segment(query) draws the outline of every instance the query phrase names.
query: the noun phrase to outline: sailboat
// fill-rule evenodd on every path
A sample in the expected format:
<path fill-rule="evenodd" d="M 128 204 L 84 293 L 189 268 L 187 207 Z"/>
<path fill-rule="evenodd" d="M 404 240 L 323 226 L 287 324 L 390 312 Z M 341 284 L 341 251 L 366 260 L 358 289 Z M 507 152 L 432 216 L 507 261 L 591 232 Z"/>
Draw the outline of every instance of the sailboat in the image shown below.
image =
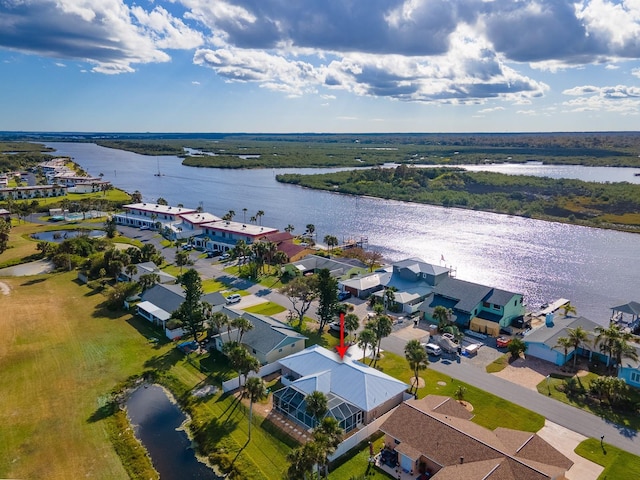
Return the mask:
<path fill-rule="evenodd" d="M 159 163 L 159 159 L 157 159 L 157 173 L 154 174 L 154 176 L 158 176 L 159 177 L 164 175 L 160 172 Z"/>

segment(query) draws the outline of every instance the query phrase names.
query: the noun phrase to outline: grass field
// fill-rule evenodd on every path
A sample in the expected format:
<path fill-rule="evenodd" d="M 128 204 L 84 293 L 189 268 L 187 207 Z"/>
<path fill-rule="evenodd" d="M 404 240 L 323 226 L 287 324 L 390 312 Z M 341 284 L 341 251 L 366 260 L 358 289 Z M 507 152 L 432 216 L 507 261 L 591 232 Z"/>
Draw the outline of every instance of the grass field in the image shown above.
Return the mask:
<path fill-rule="evenodd" d="M 121 462 L 108 439 L 104 424 L 91 420 L 103 398 L 116 384 L 141 371 L 145 360 L 154 354 L 154 347 L 126 320 L 130 315 L 111 318 L 96 314 L 96 309 L 103 299 L 100 295 L 89 295 L 91 290 L 74 283 L 74 272 L 37 277 L 2 279 L 10 288 L 10 294 L 2 298 L 3 312 L 0 322 L 3 338 L 0 349 L 0 439 L 0 478 L 34 478 L 65 479 L 73 477 L 112 478 L 127 478 Z"/>
<path fill-rule="evenodd" d="M 579 444 L 575 451 L 579 455 L 600 465 L 606 467 L 597 480 L 631 479 L 636 478 L 640 478 L 640 457 L 631 454 L 605 443 L 601 445 L 600 440 L 596 439 L 587 439 Z"/>

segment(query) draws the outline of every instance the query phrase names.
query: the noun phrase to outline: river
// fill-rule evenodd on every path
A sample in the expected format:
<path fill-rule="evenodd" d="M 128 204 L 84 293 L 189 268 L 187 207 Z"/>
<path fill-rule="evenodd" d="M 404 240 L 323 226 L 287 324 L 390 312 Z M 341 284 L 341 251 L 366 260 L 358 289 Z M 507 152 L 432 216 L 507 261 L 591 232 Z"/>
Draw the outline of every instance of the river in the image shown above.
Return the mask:
<path fill-rule="evenodd" d="M 262 224 L 282 229 L 291 223 L 300 234 L 310 222 L 315 225 L 318 240 L 329 234 L 341 240 L 367 238 L 369 248 L 380 251 L 387 260 L 394 261 L 409 257 L 419 257 L 431 263 L 452 266 L 458 278 L 522 293 L 531 310 L 546 302 L 562 297 L 570 299 L 579 314 L 604 325 L 610 317 L 610 308 L 633 300 L 640 301 L 640 235 L 603 230 L 476 211 L 349 196 L 301 188 L 276 182 L 275 173 L 311 173 L 331 171 L 336 169 L 225 170 L 182 166 L 180 158 L 168 156 L 145 156 L 86 143 L 47 142 L 58 154 L 71 157 L 92 175 L 104 174 L 104 179 L 129 192 L 140 190 L 145 201 L 154 202 L 161 196 L 174 205 L 179 203 L 192 208 L 202 205 L 205 210 L 220 216 L 230 210 L 236 211 L 236 220 L 247 221 L 259 210 L 265 211 Z M 592 180 L 594 175 L 601 181 L 640 181 L 629 168 L 527 165 L 502 165 L 511 173 L 521 173 Z M 485 166 L 499 172 L 499 166 Z M 155 176 L 159 167 L 162 176 Z"/>

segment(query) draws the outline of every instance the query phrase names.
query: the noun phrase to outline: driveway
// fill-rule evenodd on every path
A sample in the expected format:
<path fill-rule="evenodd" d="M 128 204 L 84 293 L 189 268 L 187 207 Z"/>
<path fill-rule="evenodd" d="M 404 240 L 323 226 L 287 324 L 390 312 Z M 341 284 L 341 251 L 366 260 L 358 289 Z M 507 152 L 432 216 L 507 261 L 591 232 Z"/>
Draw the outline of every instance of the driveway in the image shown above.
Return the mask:
<path fill-rule="evenodd" d="M 54 270 L 54 265 L 48 260 L 40 260 L 1 269 L 0 270 L 0 276 L 25 276 L 36 275 L 45 273 L 49 273 Z"/>
<path fill-rule="evenodd" d="M 545 425 L 537 434 L 567 457 L 574 462 L 572 468 L 568 470 L 565 476 L 567 480 L 596 480 L 605 468 L 588 460 L 578 455 L 574 452 L 575 448 L 583 441 L 588 438 L 552 422 L 546 420 Z"/>

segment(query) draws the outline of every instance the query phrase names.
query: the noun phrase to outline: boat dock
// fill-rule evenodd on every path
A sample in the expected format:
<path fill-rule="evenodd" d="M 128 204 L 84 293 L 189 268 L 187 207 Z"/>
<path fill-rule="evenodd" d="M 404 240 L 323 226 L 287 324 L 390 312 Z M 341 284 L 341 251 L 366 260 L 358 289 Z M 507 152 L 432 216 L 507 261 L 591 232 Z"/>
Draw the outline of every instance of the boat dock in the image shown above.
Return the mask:
<path fill-rule="evenodd" d="M 541 308 L 538 312 L 533 315 L 536 316 L 545 316 L 550 313 L 554 313 L 558 310 L 563 307 L 571 301 L 564 298 L 560 298 L 551 303 L 547 304 Z"/>

